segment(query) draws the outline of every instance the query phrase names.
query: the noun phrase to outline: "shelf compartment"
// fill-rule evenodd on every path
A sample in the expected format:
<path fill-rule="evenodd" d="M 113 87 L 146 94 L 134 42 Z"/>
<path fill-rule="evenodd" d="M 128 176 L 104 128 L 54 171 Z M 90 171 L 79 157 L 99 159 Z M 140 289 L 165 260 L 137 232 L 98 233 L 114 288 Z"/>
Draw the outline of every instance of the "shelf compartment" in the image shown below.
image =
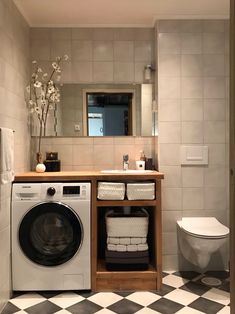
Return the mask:
<path fill-rule="evenodd" d="M 105 264 L 104 260 L 99 260 L 96 275 L 96 287 L 97 291 L 130 290 L 154 290 L 158 289 L 157 284 L 157 280 L 158 274 L 155 268 L 151 265 L 149 265 L 149 269 L 145 271 L 106 271 Z"/>

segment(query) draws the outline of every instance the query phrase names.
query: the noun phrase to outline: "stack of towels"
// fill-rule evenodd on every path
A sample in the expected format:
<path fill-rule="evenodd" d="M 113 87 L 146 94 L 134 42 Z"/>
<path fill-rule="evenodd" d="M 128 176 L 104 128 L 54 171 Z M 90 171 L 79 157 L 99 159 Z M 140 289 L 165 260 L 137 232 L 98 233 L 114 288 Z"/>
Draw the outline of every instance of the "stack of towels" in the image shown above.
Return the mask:
<path fill-rule="evenodd" d="M 134 213 L 132 213 L 132 217 L 125 216 L 121 217 L 112 212 L 107 222 L 107 217 L 106 215 L 107 239 L 107 247 L 105 252 L 106 266 L 108 270 L 144 270 L 148 268 L 149 260 L 149 250 L 147 240 L 147 236 L 148 228 L 146 228 L 146 219 L 148 222 L 147 212 L 145 211 L 141 213 L 139 211 L 136 216 L 133 220 Z M 118 229 L 120 230 L 119 232 L 121 236 L 118 236 Z M 125 229 L 125 225 L 128 225 L 129 227 Z M 120 223 L 122 220 L 122 229 Z M 137 233 L 139 228 L 139 234 Z"/>

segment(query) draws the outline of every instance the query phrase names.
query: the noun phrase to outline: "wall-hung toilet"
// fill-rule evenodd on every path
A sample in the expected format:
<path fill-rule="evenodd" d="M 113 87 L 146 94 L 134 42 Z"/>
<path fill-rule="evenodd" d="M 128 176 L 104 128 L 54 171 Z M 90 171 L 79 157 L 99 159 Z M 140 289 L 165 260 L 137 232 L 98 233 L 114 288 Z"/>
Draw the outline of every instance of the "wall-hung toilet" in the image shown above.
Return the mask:
<path fill-rule="evenodd" d="M 216 252 L 226 241 L 228 237 L 229 233 L 229 229 L 218 221 L 215 217 L 183 217 L 181 221 L 177 221 L 178 228 L 179 242 L 180 249 L 182 254 L 188 261 L 202 269 L 206 268 L 209 263 L 212 253 Z"/>

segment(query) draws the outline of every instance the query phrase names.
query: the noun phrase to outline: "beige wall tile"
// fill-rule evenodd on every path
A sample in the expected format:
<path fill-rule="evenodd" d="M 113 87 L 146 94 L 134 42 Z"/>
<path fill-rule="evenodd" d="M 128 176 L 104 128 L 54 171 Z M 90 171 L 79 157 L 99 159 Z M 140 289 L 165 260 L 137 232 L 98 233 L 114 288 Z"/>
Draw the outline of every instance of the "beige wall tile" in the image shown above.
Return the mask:
<path fill-rule="evenodd" d="M 212 121 L 217 120 L 224 121 L 225 119 L 225 112 L 226 110 L 225 99 L 205 99 L 204 104 L 204 120 Z"/>
<path fill-rule="evenodd" d="M 181 141 L 181 123 L 179 122 L 159 122 L 159 143 L 180 143 Z"/>
<path fill-rule="evenodd" d="M 181 93 L 180 88 L 180 83 L 181 85 L 180 78 L 178 77 L 161 77 L 159 80 L 158 84 L 159 86 L 159 98 L 162 99 L 175 99 L 180 98 Z"/>
<path fill-rule="evenodd" d="M 132 61 L 133 63 L 134 53 L 134 42 L 132 41 L 114 41 L 114 60 L 117 61 Z"/>
<path fill-rule="evenodd" d="M 180 210 L 182 207 L 182 189 L 180 188 L 165 188 L 165 186 L 162 190 L 162 202 L 163 210 Z"/>
<path fill-rule="evenodd" d="M 202 37 L 201 33 L 183 33 L 181 39 L 181 50 L 182 54 L 200 54 L 202 51 Z"/>
<path fill-rule="evenodd" d="M 182 98 L 197 99 L 203 98 L 203 83 L 201 78 L 197 77 L 182 77 Z"/>
<path fill-rule="evenodd" d="M 202 167 L 184 166 L 186 167 L 182 167 L 182 186 L 185 187 L 191 187 L 189 188 L 196 187 L 203 187 L 204 185 L 204 170 Z"/>
<path fill-rule="evenodd" d="M 202 121 L 203 119 L 203 100 L 201 99 L 182 99 L 181 107 L 182 113 L 181 112 L 182 121 Z"/>
<path fill-rule="evenodd" d="M 113 40 L 114 34 L 114 29 L 110 28 L 94 28 L 93 31 L 93 40 Z"/>
<path fill-rule="evenodd" d="M 132 62 L 114 62 L 114 82 L 133 82 L 134 78 L 134 63 Z"/>
<path fill-rule="evenodd" d="M 164 54 L 160 54 L 158 58 L 158 62 L 159 64 L 158 68 L 158 72 L 161 77 L 175 77 L 180 76 L 181 71 L 180 73 L 181 67 L 180 69 L 181 60 L 180 55 Z"/>
<path fill-rule="evenodd" d="M 111 41 L 107 41 L 107 40 L 105 41 L 94 41 L 93 44 L 93 60 L 96 61 L 113 61 L 113 42 Z"/>
<path fill-rule="evenodd" d="M 131 39 L 131 41 L 135 39 L 135 29 L 133 28 L 116 28 L 113 30 L 114 34 L 114 40 L 121 41 L 125 40 L 130 41 Z"/>
<path fill-rule="evenodd" d="M 191 122 L 182 122 L 182 142 L 183 144 L 188 143 L 188 144 L 192 143 L 197 144 L 203 143 L 203 124 L 202 122 L 198 122 L 195 121 Z"/>
<path fill-rule="evenodd" d="M 158 109 L 159 113 L 159 121 L 180 121 L 181 119 L 181 108 L 180 99 L 159 99 Z"/>
<path fill-rule="evenodd" d="M 202 210 L 204 207 L 204 189 L 202 188 L 183 188 L 182 206 L 183 210 Z"/>
<path fill-rule="evenodd" d="M 205 174 L 205 186 L 214 187 L 223 187 L 226 185 L 225 168 L 226 167 L 210 166 L 209 168 L 205 168 L 204 172 Z"/>
<path fill-rule="evenodd" d="M 113 66 L 113 62 L 93 62 L 93 82 L 112 82 L 113 80 L 113 70 L 114 72 Z"/>
<path fill-rule="evenodd" d="M 224 187 L 205 187 L 204 192 L 205 205 L 205 209 L 210 210 L 218 210 L 225 209 L 226 207 L 226 188 Z"/>
<path fill-rule="evenodd" d="M 109 166 L 109 168 L 113 166 L 114 162 L 114 149 L 113 145 L 94 145 L 94 164 L 97 168 L 98 167 L 105 165 L 106 167 Z"/>
<path fill-rule="evenodd" d="M 180 54 L 181 47 L 180 38 L 180 34 L 175 33 L 159 33 L 158 36 L 158 50 L 159 54 Z"/>
<path fill-rule="evenodd" d="M 159 33 L 177 33 L 181 31 L 181 21 L 177 20 L 160 20 L 162 21 L 157 21 L 157 28 Z"/>
<path fill-rule="evenodd" d="M 93 68 L 93 63 L 88 61 L 84 62 L 85 61 L 80 62 L 78 61 L 74 61 L 72 67 L 73 67 L 72 76 L 72 80 L 78 82 L 92 82 Z"/>
<path fill-rule="evenodd" d="M 74 144 L 72 153 L 73 155 L 72 159 L 73 165 L 78 165 L 78 166 L 82 165 L 86 166 L 93 165 L 94 163 L 94 147 L 91 145 L 75 145 Z"/>
<path fill-rule="evenodd" d="M 140 61 L 151 62 L 152 58 L 152 45 L 151 41 L 135 41 L 134 46 L 134 60 L 138 62 Z"/>
<path fill-rule="evenodd" d="M 199 54 L 186 54 L 181 56 L 181 64 L 182 76 L 189 77 L 198 77 L 202 76 L 202 70 L 203 66 L 202 61 L 202 56 Z"/>
<path fill-rule="evenodd" d="M 202 22 L 203 24 L 203 31 L 207 33 L 223 33 L 225 30 L 225 20 L 206 20 Z"/>
<path fill-rule="evenodd" d="M 221 121 L 205 121 L 204 124 L 204 139 L 205 143 L 225 143 L 225 122 Z"/>
<path fill-rule="evenodd" d="M 72 43 L 72 52 L 71 54 L 73 62 L 74 60 L 83 61 L 91 61 L 92 59 L 92 41 L 90 40 L 82 40 L 73 40 Z"/>
<path fill-rule="evenodd" d="M 224 35 L 223 33 L 203 33 L 203 53 L 208 54 L 222 54 L 225 52 Z"/>
<path fill-rule="evenodd" d="M 180 145 L 178 144 L 159 144 L 159 159 L 160 165 L 167 166 L 173 166 L 180 165 Z"/>
<path fill-rule="evenodd" d="M 71 31 L 72 40 L 92 40 L 93 38 L 93 29 L 91 28 L 72 28 Z"/>
<path fill-rule="evenodd" d="M 181 183 L 182 177 L 181 172 L 182 174 L 181 167 L 179 166 L 160 166 L 160 169 L 159 169 L 163 174 L 164 172 L 164 179 L 162 182 L 162 186 L 165 187 L 181 187 Z"/>

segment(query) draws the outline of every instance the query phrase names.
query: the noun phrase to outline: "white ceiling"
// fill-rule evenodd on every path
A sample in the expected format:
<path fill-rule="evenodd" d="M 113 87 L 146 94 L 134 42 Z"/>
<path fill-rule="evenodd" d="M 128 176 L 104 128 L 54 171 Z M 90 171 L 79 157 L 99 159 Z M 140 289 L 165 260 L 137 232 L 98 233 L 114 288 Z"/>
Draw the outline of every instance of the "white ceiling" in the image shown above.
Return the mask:
<path fill-rule="evenodd" d="M 145 27 L 153 26 L 156 19 L 178 19 L 229 18 L 229 0 L 13 0 L 31 27 L 70 27 L 74 26 L 87 27 Z"/>

